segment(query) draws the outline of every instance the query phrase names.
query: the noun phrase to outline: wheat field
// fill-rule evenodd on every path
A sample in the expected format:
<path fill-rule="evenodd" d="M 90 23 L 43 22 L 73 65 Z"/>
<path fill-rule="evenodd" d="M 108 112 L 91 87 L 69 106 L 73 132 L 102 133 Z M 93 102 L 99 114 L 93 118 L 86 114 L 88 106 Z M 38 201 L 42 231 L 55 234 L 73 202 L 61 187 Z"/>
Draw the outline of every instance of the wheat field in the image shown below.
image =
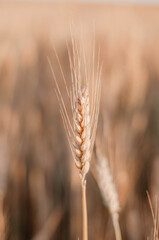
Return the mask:
<path fill-rule="evenodd" d="M 56 49 L 67 82 L 70 81 L 71 76 L 67 45 L 71 44 L 70 25 L 73 21 L 75 32 L 83 34 L 85 52 L 90 49 L 92 34 L 95 30 L 96 48 L 100 47 L 102 67 L 101 82 L 101 96 L 97 136 L 98 142 L 103 153 L 108 161 L 120 203 L 119 216 L 120 227 L 123 240 L 158 240 L 157 236 L 153 236 L 154 225 L 150 206 L 146 192 L 149 192 L 157 222 L 157 197 L 159 193 L 159 179 L 158 175 L 159 167 L 159 7 L 148 5 L 87 4 L 74 2 L 59 3 L 43 2 L 15 2 L 0 1 L 0 239 L 23 240 L 60 240 L 73 240 L 82 239 L 82 212 L 80 180 L 77 169 L 73 163 L 69 146 L 60 114 L 58 102 L 54 91 L 55 87 L 50 67 L 47 59 L 49 58 L 58 80 L 62 96 L 66 98 L 66 93 L 54 51 Z M 92 154 L 91 169 L 87 175 L 87 193 L 88 227 L 89 239 L 96 240 L 116 239 L 109 210 L 98 185 L 98 178 L 94 177 L 94 170 L 97 163 L 95 149 Z M 66 100 L 66 105 L 70 104 Z"/>

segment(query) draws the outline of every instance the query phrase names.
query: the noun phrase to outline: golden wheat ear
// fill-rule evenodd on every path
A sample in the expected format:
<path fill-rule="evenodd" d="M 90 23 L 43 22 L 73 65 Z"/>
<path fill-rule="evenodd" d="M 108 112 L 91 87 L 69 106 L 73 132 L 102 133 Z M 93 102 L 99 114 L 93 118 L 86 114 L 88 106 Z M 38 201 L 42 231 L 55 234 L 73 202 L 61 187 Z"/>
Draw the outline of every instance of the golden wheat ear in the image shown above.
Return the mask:
<path fill-rule="evenodd" d="M 90 161 L 94 144 L 98 118 L 100 97 L 101 85 L 101 67 L 99 61 L 100 54 L 98 51 L 98 57 L 96 69 L 95 68 L 95 64 L 94 62 L 95 56 L 94 50 L 92 53 L 92 72 L 87 72 L 87 65 L 89 65 L 87 62 L 85 53 L 83 48 L 80 42 L 79 46 L 73 37 L 71 37 L 71 48 L 67 45 L 68 50 L 68 54 L 70 66 L 71 76 L 71 83 L 70 90 L 68 90 L 65 77 L 56 51 L 55 52 L 56 59 L 63 79 L 64 84 L 70 104 L 71 108 L 71 117 L 68 113 L 68 106 L 66 106 L 65 101 L 61 93 L 61 90 L 59 86 L 58 81 L 51 63 L 50 59 L 48 59 L 49 64 L 51 68 L 52 73 L 55 83 L 55 91 L 59 103 L 60 111 L 70 147 L 75 164 L 79 171 L 80 176 L 83 184 L 84 184 L 86 174 L 89 170 Z"/>
<path fill-rule="evenodd" d="M 97 57 L 97 61 L 95 62 L 96 58 L 95 49 L 95 39 L 93 39 L 92 44 L 91 50 L 87 57 L 84 47 L 83 41 L 77 42 L 71 31 L 71 47 L 67 44 L 68 53 L 68 57 L 70 65 L 71 79 L 71 84 L 69 89 L 67 86 L 65 76 L 62 69 L 58 56 L 55 51 L 56 60 L 59 67 L 60 71 L 71 108 L 71 117 L 68 113 L 68 108 L 62 95 L 60 87 L 56 76 L 50 60 L 48 58 L 49 65 L 50 65 L 55 84 L 55 91 L 59 103 L 60 111 L 69 144 L 74 162 L 76 166 L 79 171 L 79 175 L 81 180 L 82 190 L 82 198 L 83 220 L 83 240 L 88 240 L 87 223 L 87 216 L 86 193 L 86 176 L 89 170 L 90 166 L 90 162 L 94 144 L 96 132 L 99 110 L 100 97 L 101 87 L 101 73 L 102 67 L 100 64 L 100 51 L 98 51 Z"/>
<path fill-rule="evenodd" d="M 92 171 L 95 178 L 99 187 L 103 200 L 104 203 L 108 208 L 111 215 L 115 233 L 116 239 L 116 240 L 120 240 L 122 239 L 121 234 L 119 222 L 119 213 L 120 207 L 119 203 L 117 190 L 114 182 L 113 179 L 112 173 L 111 173 L 107 157 L 103 154 L 101 149 L 101 145 L 100 143 L 96 141 L 95 148 L 95 153 L 96 159 L 93 170 Z"/>

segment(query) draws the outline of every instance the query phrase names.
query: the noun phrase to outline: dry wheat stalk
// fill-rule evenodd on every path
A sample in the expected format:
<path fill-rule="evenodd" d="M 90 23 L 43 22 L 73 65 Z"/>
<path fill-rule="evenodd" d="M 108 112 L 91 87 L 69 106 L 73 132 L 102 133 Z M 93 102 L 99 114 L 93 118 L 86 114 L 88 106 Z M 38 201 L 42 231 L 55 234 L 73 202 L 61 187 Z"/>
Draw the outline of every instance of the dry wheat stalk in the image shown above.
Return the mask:
<path fill-rule="evenodd" d="M 153 222 L 153 233 L 152 240 L 159 240 L 159 211 L 158 204 L 158 200 L 156 197 L 156 202 L 155 211 L 153 208 L 151 198 L 148 191 L 147 190 L 147 195 L 150 208 L 152 216 Z"/>
<path fill-rule="evenodd" d="M 96 157 L 97 159 L 94 171 L 95 177 L 97 181 L 99 187 L 105 204 L 108 208 L 110 212 L 112 219 L 116 237 L 116 240 L 121 240 L 121 233 L 119 223 L 119 204 L 118 195 L 115 184 L 114 184 L 112 175 L 109 167 L 108 160 L 101 152 L 99 149 L 100 148 L 96 146 Z"/>
<path fill-rule="evenodd" d="M 56 89 L 56 93 L 59 103 L 60 111 L 70 147 L 75 165 L 79 169 L 79 173 L 81 181 L 82 189 L 82 198 L 83 220 L 83 240 L 88 240 L 87 225 L 87 216 L 86 193 L 86 182 L 85 177 L 89 170 L 91 157 L 94 144 L 95 136 L 96 132 L 99 109 L 100 94 L 101 86 L 100 82 L 101 74 L 101 67 L 99 63 L 99 51 L 98 56 L 97 64 L 95 66 L 95 42 L 93 39 L 92 50 L 88 60 L 87 58 L 82 40 L 81 40 L 79 46 L 77 43 L 71 33 L 71 40 L 72 50 L 67 44 L 71 74 L 71 87 L 69 92 L 67 85 L 65 77 L 58 57 L 55 51 L 55 53 L 60 69 L 66 90 L 70 103 L 72 111 L 71 110 L 72 114 L 71 118 L 68 114 L 68 110 L 60 90 L 58 82 L 53 69 L 49 60 L 52 71 L 53 76 L 55 81 Z"/>

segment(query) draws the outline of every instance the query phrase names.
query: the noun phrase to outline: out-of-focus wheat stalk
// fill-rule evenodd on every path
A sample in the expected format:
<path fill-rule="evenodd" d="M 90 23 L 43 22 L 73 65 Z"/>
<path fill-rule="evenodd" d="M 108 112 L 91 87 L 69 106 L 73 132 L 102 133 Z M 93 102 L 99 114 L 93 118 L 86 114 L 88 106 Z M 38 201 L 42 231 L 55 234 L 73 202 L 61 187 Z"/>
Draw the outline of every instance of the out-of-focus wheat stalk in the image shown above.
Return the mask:
<path fill-rule="evenodd" d="M 93 172 L 94 174 L 103 198 L 105 205 L 107 205 L 108 208 L 111 215 L 115 233 L 116 239 L 117 240 L 122 240 L 121 233 L 119 222 L 119 204 L 118 195 L 115 184 L 114 184 L 112 175 L 109 167 L 108 160 L 102 153 L 99 146 L 97 144 L 96 146 L 96 162 L 95 167 Z"/>
<path fill-rule="evenodd" d="M 46 221 L 44 225 L 40 231 L 30 240 L 46 240 L 51 238 L 51 236 L 53 236 L 56 231 L 56 230 L 60 223 L 64 214 L 64 211 L 62 207 L 57 207 L 50 215 Z M 56 219 L 56 221 L 53 220 Z"/>
<path fill-rule="evenodd" d="M 98 56 L 97 65 L 95 65 L 95 40 L 93 39 L 92 49 L 91 56 L 88 57 L 90 61 L 88 64 L 84 46 L 80 40 L 79 46 L 77 43 L 71 32 L 71 43 L 72 49 L 68 46 L 68 50 L 69 60 L 71 72 L 71 88 L 69 92 L 67 85 L 65 77 L 58 57 L 55 51 L 56 58 L 61 72 L 65 87 L 70 103 L 72 111 L 72 115 L 73 116 L 69 117 L 67 107 L 64 100 L 59 87 L 58 81 L 51 64 L 50 59 L 49 61 L 51 68 L 56 87 L 56 94 L 59 102 L 60 110 L 61 115 L 67 136 L 73 158 L 76 166 L 79 170 L 80 180 L 81 178 L 82 194 L 82 201 L 83 223 L 83 240 L 88 240 L 87 212 L 86 191 L 86 175 L 88 172 L 90 167 L 90 163 L 95 137 L 96 132 L 99 109 L 100 94 L 101 86 L 100 82 L 101 74 L 101 67 L 99 63 L 99 51 Z"/>
<path fill-rule="evenodd" d="M 150 206 L 153 222 L 153 236 L 152 240 L 159 240 L 159 210 L 157 201 L 156 199 L 156 203 L 155 212 L 153 209 L 151 198 L 148 191 L 147 192 L 148 201 Z"/>

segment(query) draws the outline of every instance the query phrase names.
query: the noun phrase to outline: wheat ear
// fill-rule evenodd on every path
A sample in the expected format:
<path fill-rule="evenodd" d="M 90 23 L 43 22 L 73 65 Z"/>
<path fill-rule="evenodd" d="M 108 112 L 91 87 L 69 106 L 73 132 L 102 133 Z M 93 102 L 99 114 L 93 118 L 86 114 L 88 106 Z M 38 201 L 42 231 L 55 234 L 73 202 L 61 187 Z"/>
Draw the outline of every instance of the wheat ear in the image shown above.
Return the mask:
<path fill-rule="evenodd" d="M 122 239 L 121 234 L 119 222 L 119 203 L 117 191 L 115 185 L 113 181 L 113 179 L 109 166 L 107 158 L 104 156 L 102 154 L 99 150 L 97 152 L 96 150 L 97 159 L 95 169 L 95 177 L 99 186 L 105 205 L 107 205 L 111 215 L 115 233 L 116 239 L 116 240 L 120 240 Z"/>
<path fill-rule="evenodd" d="M 98 118 L 100 97 L 101 86 L 100 76 L 101 78 L 101 66 L 99 63 L 99 59 L 100 53 L 98 50 L 98 57 L 96 66 L 95 64 L 95 41 L 93 40 L 92 48 L 93 50 L 89 58 L 92 62 L 87 63 L 86 55 L 81 41 L 79 47 L 71 33 L 71 41 L 72 49 L 67 44 L 71 75 L 71 87 L 69 92 L 66 82 L 57 54 L 55 53 L 59 66 L 63 80 L 70 103 L 72 115 L 71 118 L 68 114 L 68 110 L 60 90 L 57 79 L 52 66 L 50 60 L 48 59 L 52 72 L 56 87 L 56 94 L 59 102 L 60 110 L 61 115 L 67 136 L 73 158 L 75 164 L 79 171 L 79 175 L 81 180 L 82 192 L 82 201 L 83 223 L 83 240 L 88 240 L 87 214 L 86 191 L 86 175 L 89 171 L 92 152 L 94 144 Z"/>

